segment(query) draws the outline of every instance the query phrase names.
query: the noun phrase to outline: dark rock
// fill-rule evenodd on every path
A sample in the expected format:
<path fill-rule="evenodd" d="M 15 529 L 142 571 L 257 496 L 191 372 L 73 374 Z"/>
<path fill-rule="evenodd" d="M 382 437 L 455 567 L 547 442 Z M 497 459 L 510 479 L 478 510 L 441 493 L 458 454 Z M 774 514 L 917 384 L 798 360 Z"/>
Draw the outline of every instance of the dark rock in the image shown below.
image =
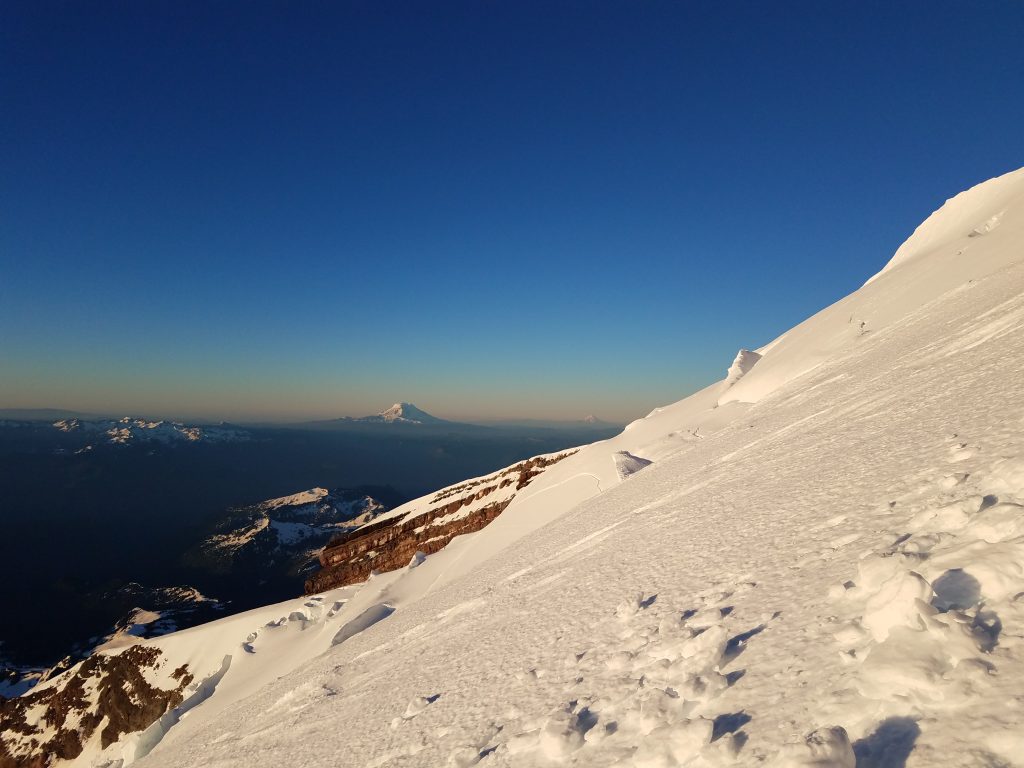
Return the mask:
<path fill-rule="evenodd" d="M 170 675 L 178 684 L 172 689 L 163 689 L 151 685 L 144 676 L 144 670 L 159 668 L 162 651 L 152 646 L 134 645 L 117 654 L 98 654 L 90 657 L 44 688 L 14 699 L 0 699 L 0 768 L 41 768 L 56 760 L 71 760 L 78 756 L 101 723 L 107 722 L 100 735 L 101 746 L 106 748 L 124 734 L 143 730 L 183 700 L 185 690 L 194 677 L 183 664 Z M 43 707 L 42 718 L 30 723 L 26 713 L 38 707 Z M 97 693 L 95 705 L 89 705 L 92 691 Z"/>

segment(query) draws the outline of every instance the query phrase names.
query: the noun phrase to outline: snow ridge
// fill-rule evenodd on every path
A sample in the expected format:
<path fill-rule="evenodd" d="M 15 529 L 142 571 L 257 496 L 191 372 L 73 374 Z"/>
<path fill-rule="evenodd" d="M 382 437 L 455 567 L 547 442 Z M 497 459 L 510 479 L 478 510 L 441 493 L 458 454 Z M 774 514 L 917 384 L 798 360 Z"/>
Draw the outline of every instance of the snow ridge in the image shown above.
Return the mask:
<path fill-rule="evenodd" d="M 924 258 L 955 245 L 960 256 L 970 247 L 969 239 L 991 234 L 1003 221 L 1009 210 L 1016 225 L 1021 223 L 1021 202 L 1024 195 L 1024 168 L 979 184 L 951 198 L 916 229 L 909 239 L 903 243 L 883 269 L 867 282 L 870 283 L 890 270 L 919 258 Z"/>

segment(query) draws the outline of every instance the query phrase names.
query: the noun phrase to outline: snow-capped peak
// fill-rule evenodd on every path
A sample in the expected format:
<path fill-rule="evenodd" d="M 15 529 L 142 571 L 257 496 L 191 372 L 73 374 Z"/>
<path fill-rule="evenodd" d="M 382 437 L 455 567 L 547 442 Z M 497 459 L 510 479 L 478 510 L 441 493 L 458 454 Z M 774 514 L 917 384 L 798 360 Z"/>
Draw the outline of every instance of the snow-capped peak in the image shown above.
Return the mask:
<path fill-rule="evenodd" d="M 399 402 L 376 414 L 359 417 L 341 417 L 338 421 L 343 422 L 365 424 L 408 424 L 412 425 L 435 424 L 444 424 L 445 420 L 435 417 L 412 404 L 407 402 Z"/>
<path fill-rule="evenodd" d="M 435 423 L 443 421 L 429 414 L 410 403 L 404 402 L 400 402 L 395 404 L 376 415 L 382 420 L 389 423 L 397 422 L 414 423 L 420 424 L 429 423 Z"/>

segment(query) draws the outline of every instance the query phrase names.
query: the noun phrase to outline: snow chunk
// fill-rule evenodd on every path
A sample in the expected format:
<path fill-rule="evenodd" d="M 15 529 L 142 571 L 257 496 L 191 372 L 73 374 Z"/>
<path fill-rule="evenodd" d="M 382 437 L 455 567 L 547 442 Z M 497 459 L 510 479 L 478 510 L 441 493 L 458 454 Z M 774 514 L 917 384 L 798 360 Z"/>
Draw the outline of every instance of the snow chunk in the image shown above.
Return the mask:
<path fill-rule="evenodd" d="M 856 758 L 846 730 L 838 726 L 817 729 L 807 735 L 802 743 L 792 745 L 781 754 L 776 764 L 788 768 L 856 768 Z"/>
<path fill-rule="evenodd" d="M 629 476 L 651 464 L 651 461 L 634 455 L 627 451 L 618 451 L 613 454 L 613 459 L 619 478 L 624 479 Z"/>
<path fill-rule="evenodd" d="M 745 349 L 740 349 L 728 370 L 726 378 L 726 384 L 730 386 L 736 382 L 752 369 L 757 362 L 761 359 L 762 355 L 757 352 Z"/>

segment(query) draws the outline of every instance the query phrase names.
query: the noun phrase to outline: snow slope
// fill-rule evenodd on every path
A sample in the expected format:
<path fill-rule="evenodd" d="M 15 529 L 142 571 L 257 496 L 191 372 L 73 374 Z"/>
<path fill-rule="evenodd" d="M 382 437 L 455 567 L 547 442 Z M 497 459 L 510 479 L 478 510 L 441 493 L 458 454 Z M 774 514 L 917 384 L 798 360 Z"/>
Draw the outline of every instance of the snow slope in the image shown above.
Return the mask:
<path fill-rule="evenodd" d="M 609 765 L 946 766 L 1024 766 L 1024 391 L 1019 382 L 1024 356 L 1024 172 L 1019 171 L 960 194 L 924 223 L 886 268 L 860 289 L 757 351 L 738 355 L 726 379 L 628 426 L 620 436 L 584 447 L 526 487 L 491 525 L 402 570 L 374 576 L 365 584 L 254 611 L 147 642 L 195 672 L 194 694 L 142 737 L 128 736 L 102 753 L 92 745 L 79 764 L 146 756 L 144 766 L 458 766 Z"/>

